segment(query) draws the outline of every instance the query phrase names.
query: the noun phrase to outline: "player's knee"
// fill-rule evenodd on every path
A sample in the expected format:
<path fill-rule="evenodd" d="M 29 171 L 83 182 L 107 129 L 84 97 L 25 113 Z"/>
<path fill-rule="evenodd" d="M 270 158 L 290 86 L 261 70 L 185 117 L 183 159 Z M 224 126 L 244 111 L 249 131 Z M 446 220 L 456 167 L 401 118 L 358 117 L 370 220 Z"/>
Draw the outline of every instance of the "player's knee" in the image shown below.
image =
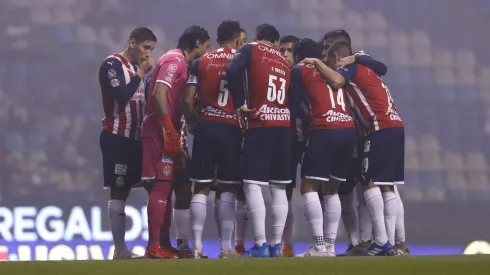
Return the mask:
<path fill-rule="evenodd" d="M 322 186 L 323 195 L 333 195 L 338 193 L 340 182 L 339 180 L 333 179 L 332 178 L 327 182 L 325 182 Z"/>
<path fill-rule="evenodd" d="M 257 184 L 253 183 L 244 183 L 243 189 L 245 194 L 253 192 L 261 192 L 261 186 Z"/>
<path fill-rule="evenodd" d="M 110 198 L 111 200 L 115 200 L 126 201 L 129 195 L 129 193 L 131 189 L 130 187 L 123 186 L 121 187 L 111 187 L 110 190 Z"/>
<path fill-rule="evenodd" d="M 195 183 L 194 188 L 194 194 L 202 194 L 208 196 L 210 192 L 210 188 L 209 184 L 205 183 Z"/>
<path fill-rule="evenodd" d="M 384 186 L 380 186 L 380 189 L 382 193 L 394 192 L 394 185 L 382 185 Z"/>
<path fill-rule="evenodd" d="M 236 194 L 237 192 L 237 187 L 235 185 L 229 184 L 220 184 L 218 188 L 219 191 L 216 192 L 216 195 L 221 195 L 223 193 L 231 193 Z"/>
<path fill-rule="evenodd" d="M 309 192 L 316 192 L 319 186 L 322 182 L 317 180 L 307 179 L 303 179 L 300 189 L 302 195 Z"/>

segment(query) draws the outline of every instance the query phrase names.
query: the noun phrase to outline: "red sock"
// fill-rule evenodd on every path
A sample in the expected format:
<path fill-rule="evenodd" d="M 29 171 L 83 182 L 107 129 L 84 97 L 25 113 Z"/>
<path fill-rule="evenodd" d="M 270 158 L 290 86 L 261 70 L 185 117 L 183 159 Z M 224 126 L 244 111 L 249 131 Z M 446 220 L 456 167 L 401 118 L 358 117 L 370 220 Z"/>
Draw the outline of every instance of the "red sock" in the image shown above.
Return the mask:
<path fill-rule="evenodd" d="M 169 199 L 167 205 L 164 222 L 160 230 L 160 237 L 159 242 L 160 240 L 160 246 L 166 248 L 171 248 L 172 246 L 170 239 L 170 230 L 172 218 L 172 210 L 173 210 L 171 198 L 172 198 L 172 192 L 170 192 Z"/>
<path fill-rule="evenodd" d="M 171 183 L 164 181 L 155 181 L 152 188 L 150 192 L 147 209 L 148 221 L 149 238 L 148 243 L 148 248 L 151 248 L 155 243 L 159 243 L 161 236 L 161 229 L 165 222 L 167 216 L 168 208 L 169 204 L 171 209 Z"/>

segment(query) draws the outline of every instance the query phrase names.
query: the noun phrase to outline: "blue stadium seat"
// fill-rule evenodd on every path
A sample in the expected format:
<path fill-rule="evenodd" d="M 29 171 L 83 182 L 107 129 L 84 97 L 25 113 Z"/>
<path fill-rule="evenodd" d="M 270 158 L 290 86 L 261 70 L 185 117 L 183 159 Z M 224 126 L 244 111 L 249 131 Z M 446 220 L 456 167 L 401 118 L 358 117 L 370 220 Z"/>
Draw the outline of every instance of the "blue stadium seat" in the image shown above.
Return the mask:
<path fill-rule="evenodd" d="M 421 201 L 423 198 L 423 193 L 421 187 L 420 179 L 417 172 L 407 171 L 405 173 L 405 184 L 401 187 L 400 188 L 402 195 L 403 199 L 407 201 Z"/>
<path fill-rule="evenodd" d="M 432 68 L 426 67 L 414 67 L 410 69 L 410 70 L 413 81 L 414 82 L 412 82 L 414 86 L 427 86 L 434 85 L 435 83 L 435 76 Z"/>
<path fill-rule="evenodd" d="M 477 87 L 473 85 L 458 85 L 455 90 L 456 92 L 456 100 L 460 101 L 471 102 L 477 102 L 481 100 L 480 97 Z"/>
<path fill-rule="evenodd" d="M 421 189 L 422 189 L 424 200 L 429 201 L 440 201 L 445 200 L 446 197 L 444 185 L 444 178 L 442 172 L 424 171 L 426 172 L 420 172 Z"/>
<path fill-rule="evenodd" d="M 468 198 L 467 182 L 464 174 L 459 172 L 449 172 L 447 173 L 446 174 L 446 185 L 448 198 L 452 200 L 461 201 L 466 201 Z"/>
<path fill-rule="evenodd" d="M 73 43 L 75 40 L 76 36 L 75 32 L 73 28 L 68 26 L 58 26 L 53 29 L 53 40 L 59 43 Z"/>
<path fill-rule="evenodd" d="M 411 72 L 407 67 L 395 66 L 393 66 L 388 68 L 388 75 L 387 73 L 386 78 L 389 82 L 387 83 L 392 83 L 396 85 L 411 85 L 412 83 L 412 79 L 416 79 L 412 77 Z"/>

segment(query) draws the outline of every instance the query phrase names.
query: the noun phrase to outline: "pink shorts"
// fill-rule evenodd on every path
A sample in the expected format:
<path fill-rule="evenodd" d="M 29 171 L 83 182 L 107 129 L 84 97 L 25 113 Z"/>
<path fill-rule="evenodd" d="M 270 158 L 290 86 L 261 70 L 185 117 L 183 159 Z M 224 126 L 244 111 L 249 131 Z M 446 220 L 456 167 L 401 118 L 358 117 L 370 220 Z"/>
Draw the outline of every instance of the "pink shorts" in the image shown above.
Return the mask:
<path fill-rule="evenodd" d="M 164 181 L 172 181 L 174 172 L 174 163 L 171 157 L 166 156 L 163 152 L 163 137 L 150 137 L 148 138 L 141 138 L 142 150 L 142 180 L 145 181 L 159 180 Z"/>

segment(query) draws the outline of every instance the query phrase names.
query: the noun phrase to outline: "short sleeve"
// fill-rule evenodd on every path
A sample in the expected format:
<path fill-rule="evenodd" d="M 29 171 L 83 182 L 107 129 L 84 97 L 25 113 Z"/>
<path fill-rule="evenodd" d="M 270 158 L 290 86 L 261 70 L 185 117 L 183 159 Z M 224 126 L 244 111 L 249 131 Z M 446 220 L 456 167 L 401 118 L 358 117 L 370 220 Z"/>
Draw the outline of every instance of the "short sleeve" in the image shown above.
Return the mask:
<path fill-rule="evenodd" d="M 174 82 L 179 76 L 185 68 L 185 60 L 176 58 L 171 58 L 161 64 L 159 70 L 156 81 L 156 83 L 162 83 L 166 85 L 170 88 L 172 88 Z"/>

